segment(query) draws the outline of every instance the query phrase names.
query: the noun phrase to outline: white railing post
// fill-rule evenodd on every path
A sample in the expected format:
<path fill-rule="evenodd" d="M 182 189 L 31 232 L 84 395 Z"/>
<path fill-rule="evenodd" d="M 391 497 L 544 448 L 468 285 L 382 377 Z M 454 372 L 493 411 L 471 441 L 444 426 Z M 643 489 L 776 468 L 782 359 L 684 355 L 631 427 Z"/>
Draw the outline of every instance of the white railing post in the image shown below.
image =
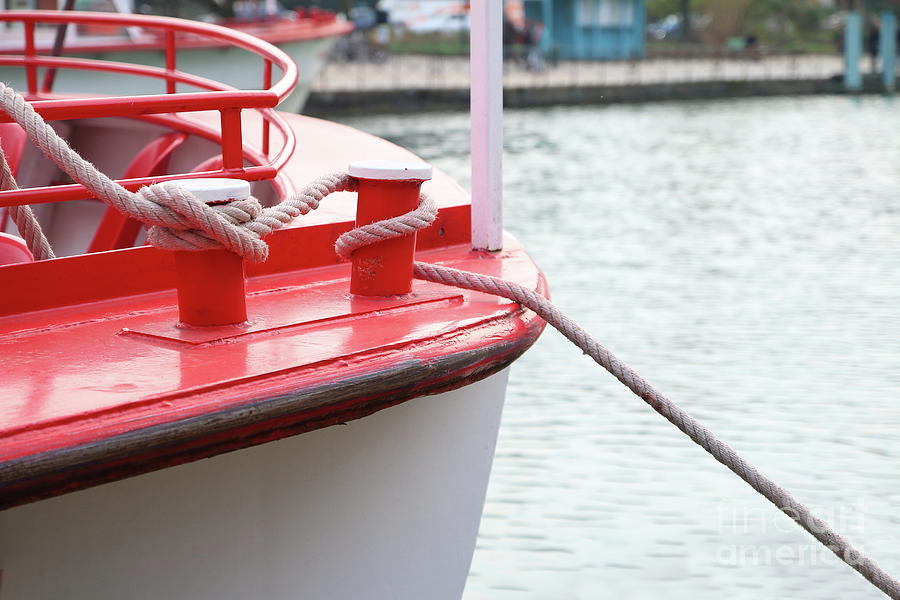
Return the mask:
<path fill-rule="evenodd" d="M 471 128 L 472 218 L 472 244 L 475 249 L 494 251 L 502 249 L 502 158 L 503 46 L 502 42 L 503 20 L 503 0 L 472 0 L 470 11 L 471 30 L 470 45 L 471 106 L 470 123 Z"/>

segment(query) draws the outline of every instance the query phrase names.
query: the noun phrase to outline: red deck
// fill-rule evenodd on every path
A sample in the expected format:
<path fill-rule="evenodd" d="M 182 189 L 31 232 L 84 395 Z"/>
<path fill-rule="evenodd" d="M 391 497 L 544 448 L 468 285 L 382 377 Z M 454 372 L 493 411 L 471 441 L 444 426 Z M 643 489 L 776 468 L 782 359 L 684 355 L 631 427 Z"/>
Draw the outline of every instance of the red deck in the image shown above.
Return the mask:
<path fill-rule="evenodd" d="M 331 245 L 338 235 L 352 227 L 354 194 L 339 194 L 327 199 L 320 209 L 270 237 L 271 259 L 249 269 L 248 325 L 204 329 L 178 329 L 171 253 L 147 247 L 78 256 L 39 263 L 0 267 L 0 283 L 7 292 L 0 319 L 0 342 L 4 371 L 0 411 L 0 506 L 9 506 L 353 419 L 417 396 L 457 387 L 504 368 L 536 339 L 544 323 L 512 302 L 490 296 L 417 281 L 410 297 L 360 298 L 348 294 L 349 264 L 338 264 Z M 425 186 L 442 207 L 437 223 L 419 234 L 417 259 L 504 277 L 543 291 L 541 274 L 512 239 L 503 253 L 490 255 L 470 252 L 467 195 L 444 174 Z M 345 127 L 303 117 L 287 117 L 302 143 L 283 172 L 297 185 L 325 172 L 341 170 L 354 158 L 409 158 L 408 151 Z"/>
<path fill-rule="evenodd" d="M 146 246 L 0 267 L 0 354 L 4 371 L 0 392 L 0 509 L 354 419 L 414 397 L 458 387 L 505 368 L 538 337 L 544 323 L 511 301 L 416 281 L 410 296 L 363 298 L 349 294 L 350 265 L 339 263 L 332 246 L 337 237 L 354 226 L 355 194 L 329 196 L 320 209 L 269 237 L 270 257 L 264 264 L 248 266 L 247 324 L 200 329 L 178 328 L 173 253 Z M 74 119 L 73 126 L 90 128 L 90 118 L 117 115 L 167 130 L 175 129 L 218 145 L 222 157 L 196 156 L 205 166 L 192 175 L 271 179 L 282 196 L 325 173 L 345 170 L 351 159 L 411 159 L 410 153 L 387 142 L 338 125 L 269 111 L 289 93 L 298 76 L 295 65 L 281 52 L 251 36 L 203 24 L 163 18 L 78 13 L 28 12 L 0 14 L 0 20 L 23 20 L 26 54 L 1 60 L 24 68 L 35 108 L 47 119 Z M 511 238 L 503 253 L 485 254 L 470 251 L 468 196 L 451 179 L 438 172 L 426 188 L 441 209 L 435 224 L 417 234 L 418 259 L 506 278 L 544 292 L 543 276 Z M 35 49 L 35 23 L 144 25 L 159 29 L 166 40 L 166 69 L 40 56 Z M 225 41 L 260 56 L 262 90 L 236 91 L 214 82 L 199 82 L 208 92 L 175 94 L 176 83 L 196 80 L 175 68 L 184 35 Z M 41 70 L 75 67 L 160 78 L 169 93 L 159 96 L 57 99 L 38 83 Z M 4 192 L 0 204 L 63 202 L 92 196 L 83 186 L 73 184 Z M 133 189 L 164 177 L 154 170 L 121 183 Z M 96 128 L 85 137 L 109 153 Z M 85 248 L 95 232 L 86 230 Z"/>

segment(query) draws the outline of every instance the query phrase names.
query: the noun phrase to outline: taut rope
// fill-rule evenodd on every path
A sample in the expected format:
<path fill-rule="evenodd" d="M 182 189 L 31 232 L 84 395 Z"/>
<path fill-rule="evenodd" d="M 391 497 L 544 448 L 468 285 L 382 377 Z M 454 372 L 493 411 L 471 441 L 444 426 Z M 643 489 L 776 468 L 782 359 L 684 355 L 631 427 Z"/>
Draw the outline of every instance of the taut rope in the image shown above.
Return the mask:
<path fill-rule="evenodd" d="M 852 568 L 893 600 L 900 600 L 900 583 L 886 572 L 873 560 L 864 554 L 822 520 L 815 516 L 810 509 L 744 459 L 732 448 L 702 424 L 656 389 L 634 370 L 562 312 L 551 302 L 534 291 L 503 279 L 421 262 L 414 262 L 414 278 L 490 294 L 509 299 L 531 310 L 555 328 L 652 408 L 768 500 Z M 376 229 L 368 226 L 352 230 L 340 237 L 335 247 L 342 257 L 348 258 L 354 250 L 372 243 L 405 235 L 409 232 L 382 221 Z"/>
<path fill-rule="evenodd" d="M 744 459 L 732 448 L 680 407 L 657 390 L 635 371 L 563 313 L 551 302 L 533 291 L 511 282 L 488 276 L 420 262 L 415 262 L 414 276 L 420 279 L 504 297 L 532 310 L 561 333 L 644 401 L 652 408 L 792 519 L 816 539 L 893 600 L 900 600 L 900 583 L 813 513 L 789 492 L 778 485 Z"/>
<path fill-rule="evenodd" d="M 152 226 L 150 240 L 156 245 L 172 249 L 193 250 L 222 246 L 254 261 L 266 260 L 268 246 L 260 239 L 291 221 L 295 217 L 315 209 L 324 197 L 334 192 L 356 190 L 356 181 L 348 175 L 334 174 L 321 177 L 287 200 L 272 208 L 262 209 L 254 198 L 221 206 L 209 207 L 171 182 L 145 187 L 136 195 L 115 183 L 78 155 L 13 91 L 0 82 L 0 103 L 47 155 L 75 180 L 117 209 Z M 773 504 L 890 598 L 900 600 L 900 583 L 815 515 L 804 505 L 745 460 L 704 426 L 666 397 L 541 295 L 522 286 L 496 278 L 416 261 L 414 268 L 415 278 L 504 297 L 532 310 L 560 332 L 666 419 Z M 432 223 L 437 213 L 436 205 L 424 195 L 417 209 L 401 216 L 357 228 L 341 236 L 334 246 L 340 257 L 349 258 L 356 249 L 377 242 L 407 235 Z"/>

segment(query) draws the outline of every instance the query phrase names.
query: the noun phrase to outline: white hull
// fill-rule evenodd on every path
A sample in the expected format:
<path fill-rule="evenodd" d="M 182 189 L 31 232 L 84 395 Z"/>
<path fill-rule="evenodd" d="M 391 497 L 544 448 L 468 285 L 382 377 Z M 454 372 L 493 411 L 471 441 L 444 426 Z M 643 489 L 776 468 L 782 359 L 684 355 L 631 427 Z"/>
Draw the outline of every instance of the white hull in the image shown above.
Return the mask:
<path fill-rule="evenodd" d="M 457 599 L 461 596 L 472 556 L 494 450 L 509 369 L 460 390 L 417 399 L 353 422 L 0 512 L 0 600 L 136 600 Z"/>
<path fill-rule="evenodd" d="M 218 81 L 244 90 L 263 89 L 262 62 L 259 57 L 244 50 L 231 47 L 187 49 L 178 52 L 178 70 Z M 147 94 L 165 93 L 165 81 L 91 71 L 66 69 L 57 72 L 54 91 L 64 93 L 84 93 L 88 91 L 96 95 Z M 279 107 L 282 111 L 294 113 L 300 112 L 336 38 L 325 37 L 294 42 L 281 43 L 276 45 L 296 62 L 299 68 L 299 80 L 294 90 Z M 165 59 L 163 50 L 147 50 L 123 51 L 119 50 L 82 54 L 75 52 L 66 52 L 66 56 L 72 56 L 164 67 Z M 19 91 L 26 91 L 26 80 L 22 68 L 0 68 L 0 79 Z M 177 91 L 200 91 L 180 84 Z"/>

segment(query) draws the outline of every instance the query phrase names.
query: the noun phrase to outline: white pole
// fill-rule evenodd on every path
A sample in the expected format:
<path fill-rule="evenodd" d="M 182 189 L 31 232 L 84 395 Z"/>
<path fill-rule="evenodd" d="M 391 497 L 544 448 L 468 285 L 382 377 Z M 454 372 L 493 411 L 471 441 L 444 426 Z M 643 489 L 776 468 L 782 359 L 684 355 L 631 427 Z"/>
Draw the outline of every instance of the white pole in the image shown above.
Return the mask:
<path fill-rule="evenodd" d="M 502 100 L 503 53 L 502 38 L 503 0 L 472 0 L 470 10 L 471 32 L 470 56 L 471 100 L 470 124 L 471 128 L 472 216 L 472 248 L 493 251 L 502 249 Z"/>

